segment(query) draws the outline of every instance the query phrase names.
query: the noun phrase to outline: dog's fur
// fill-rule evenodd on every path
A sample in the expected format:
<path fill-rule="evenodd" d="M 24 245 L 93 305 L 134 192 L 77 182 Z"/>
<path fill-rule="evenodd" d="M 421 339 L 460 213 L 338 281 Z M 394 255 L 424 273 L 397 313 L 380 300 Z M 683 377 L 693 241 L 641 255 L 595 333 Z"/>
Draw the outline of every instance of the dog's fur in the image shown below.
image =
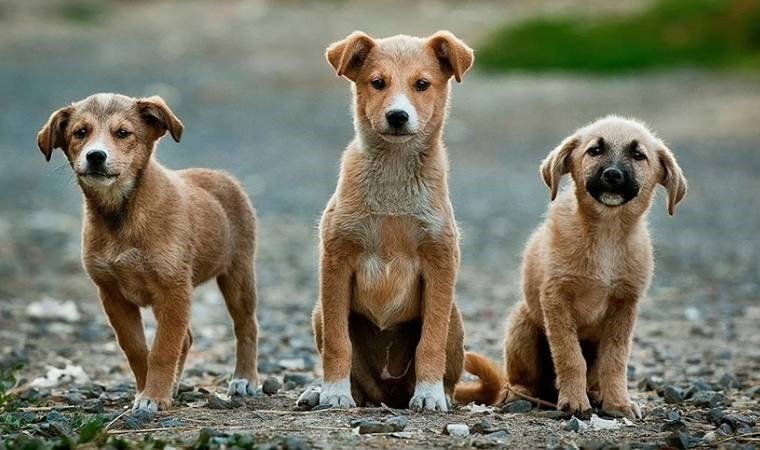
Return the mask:
<path fill-rule="evenodd" d="M 557 402 L 558 408 L 580 414 L 590 409 L 589 394 L 608 413 L 633 417 L 639 414 L 627 391 L 627 364 L 639 299 L 646 293 L 653 273 L 654 262 L 646 218 L 658 182 L 668 191 L 667 209 L 670 215 L 686 193 L 687 182 L 671 151 L 640 122 L 609 116 L 582 128 L 562 142 L 543 162 L 540 172 L 555 200 L 562 174 L 571 173 L 573 183 L 550 206 L 546 220 L 530 237 L 523 259 L 522 280 L 524 300 L 516 305 L 508 321 L 505 346 L 506 374 L 486 358 L 469 352 L 466 356 L 466 370 L 481 377 L 480 382 L 460 384 L 455 394 L 459 401 L 493 404 L 509 401 L 523 394 Z M 601 172 L 609 167 L 618 168 L 623 175 L 624 182 L 616 191 L 601 187 Z"/>
<path fill-rule="evenodd" d="M 167 131 L 178 143 L 184 126 L 160 97 L 137 99 L 115 94 L 97 94 L 55 111 L 38 134 L 38 145 L 48 161 L 55 147 L 63 150 L 84 194 L 83 265 L 97 288 L 104 309 L 135 376 L 138 393 L 133 407 L 155 410 L 168 408 L 179 381 L 192 337 L 189 324 L 193 287 L 215 276 L 234 323 L 237 340 L 237 357 L 234 377 L 230 384 L 230 394 L 254 394 L 258 386 L 256 300 L 254 269 L 255 217 L 249 199 L 237 181 L 224 172 L 201 169 L 174 171 L 165 168 L 154 159 L 156 143 Z M 140 307 L 152 307 L 157 321 L 157 331 L 153 347 L 149 350 L 144 334 Z M 86 156 L 95 150 L 106 153 L 104 164 L 93 164 Z"/>
<path fill-rule="evenodd" d="M 447 401 L 462 373 L 463 335 L 460 313 L 454 301 L 454 288 L 459 259 L 458 233 L 449 197 L 447 181 L 448 163 L 442 137 L 452 76 L 459 82 L 473 63 L 473 52 L 450 32 L 440 32 L 428 38 L 398 36 L 376 40 L 363 33 L 356 32 L 327 48 L 326 57 L 337 73 L 353 82 L 355 137 L 343 155 L 339 183 L 322 216 L 320 231 L 320 298 L 313 315 L 313 326 L 325 373 L 320 402 L 341 407 L 385 403 L 392 406 L 431 410 L 447 410 Z M 387 114 L 402 110 L 408 118 L 401 128 L 394 129 Z"/>

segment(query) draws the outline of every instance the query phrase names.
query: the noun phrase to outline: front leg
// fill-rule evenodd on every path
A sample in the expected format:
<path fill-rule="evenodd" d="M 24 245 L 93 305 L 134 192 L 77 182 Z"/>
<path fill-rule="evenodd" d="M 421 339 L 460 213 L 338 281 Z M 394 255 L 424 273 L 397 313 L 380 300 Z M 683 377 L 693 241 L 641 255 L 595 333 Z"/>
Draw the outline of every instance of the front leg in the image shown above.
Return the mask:
<path fill-rule="evenodd" d="M 102 287 L 97 288 L 101 302 L 110 324 L 116 335 L 118 344 L 125 354 L 134 376 L 138 393 L 144 389 L 147 373 L 149 349 L 146 340 L 139 307 L 125 299 L 119 292 L 117 288 L 109 287 L 106 282 Z"/>
<path fill-rule="evenodd" d="M 556 374 L 556 381 L 559 392 L 557 408 L 576 414 L 588 412 L 591 408 L 587 392 L 587 385 L 586 381 L 587 365 L 581 349 L 576 323 L 572 310 L 572 305 L 569 298 L 558 290 L 548 290 L 542 294 L 541 303 L 546 331 L 552 359 Z"/>
<path fill-rule="evenodd" d="M 415 368 L 416 382 L 414 394 L 410 401 L 409 407 L 415 410 L 448 411 L 448 401 L 444 389 L 443 380 L 446 367 L 446 354 L 449 325 L 454 298 L 454 290 L 458 260 L 458 252 L 456 246 L 456 240 L 452 238 L 452 242 L 432 244 L 422 249 L 423 259 L 422 276 L 424 288 L 422 303 L 422 330 L 415 356 Z"/>
<path fill-rule="evenodd" d="M 349 408 L 357 406 L 351 394 L 350 374 L 351 370 L 352 348 L 349 333 L 349 320 L 352 270 L 345 256 L 328 246 L 322 253 L 320 268 L 320 295 L 321 323 L 316 325 L 322 327 L 321 334 L 321 353 L 324 378 L 320 395 L 320 403 L 342 408 Z M 317 333 L 318 339 L 321 333 Z"/>
<path fill-rule="evenodd" d="M 614 416 L 623 416 L 631 418 L 639 418 L 641 414 L 637 406 L 631 401 L 627 386 L 627 367 L 637 310 L 636 297 L 632 299 L 611 300 L 610 308 L 605 319 L 605 332 L 600 342 L 597 362 L 599 382 L 603 411 Z"/>
<path fill-rule="evenodd" d="M 134 402 L 133 409 L 146 409 L 153 411 L 168 409 L 171 405 L 171 398 L 180 360 L 189 331 L 190 306 L 192 289 L 189 282 L 185 286 L 177 287 L 162 293 L 161 298 L 154 304 L 153 309 L 157 324 L 156 336 L 148 357 L 148 369 L 145 389 L 138 395 Z"/>

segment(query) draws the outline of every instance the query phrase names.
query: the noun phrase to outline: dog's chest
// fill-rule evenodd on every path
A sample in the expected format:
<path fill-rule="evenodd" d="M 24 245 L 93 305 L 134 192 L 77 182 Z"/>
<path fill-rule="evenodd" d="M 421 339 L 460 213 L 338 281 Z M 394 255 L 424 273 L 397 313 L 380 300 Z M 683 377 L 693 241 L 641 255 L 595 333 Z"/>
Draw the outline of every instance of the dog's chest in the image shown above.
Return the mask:
<path fill-rule="evenodd" d="M 87 271 L 96 283 L 102 282 L 117 287 L 125 299 L 139 306 L 147 306 L 153 303 L 153 296 L 151 288 L 156 282 L 156 271 L 149 257 L 137 247 L 123 248 L 110 247 L 104 249 L 85 258 Z"/>
<path fill-rule="evenodd" d="M 364 237 L 362 245 L 362 252 L 358 255 L 355 273 L 355 288 L 352 301 L 353 308 L 367 317 L 380 328 L 384 329 L 398 323 L 413 319 L 419 315 L 420 305 L 420 258 L 418 252 L 419 242 L 424 233 L 418 221 L 410 218 L 382 217 L 371 217 L 364 222 Z"/>

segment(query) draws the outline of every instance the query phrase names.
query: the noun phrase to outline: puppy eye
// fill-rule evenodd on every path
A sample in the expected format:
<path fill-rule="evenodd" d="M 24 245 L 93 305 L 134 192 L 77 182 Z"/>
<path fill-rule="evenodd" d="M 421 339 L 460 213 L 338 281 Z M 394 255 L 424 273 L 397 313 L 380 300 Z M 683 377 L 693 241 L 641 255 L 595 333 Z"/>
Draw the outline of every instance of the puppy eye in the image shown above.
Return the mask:
<path fill-rule="evenodd" d="M 385 81 L 381 78 L 376 78 L 370 81 L 373 88 L 377 90 L 381 90 L 385 88 L 387 86 L 386 85 Z"/>
<path fill-rule="evenodd" d="M 633 159 L 639 161 L 646 160 L 647 158 L 645 154 L 637 150 L 634 150 L 631 155 Z"/>
<path fill-rule="evenodd" d="M 73 136 L 78 139 L 82 139 L 86 136 L 87 132 L 87 128 L 86 130 L 85 126 L 74 131 Z"/>
<path fill-rule="evenodd" d="M 123 128 L 119 128 L 115 133 L 116 137 L 120 139 L 124 139 L 128 137 L 133 133 Z"/>
<path fill-rule="evenodd" d="M 415 87 L 417 91 L 423 91 L 427 90 L 430 86 L 430 82 L 429 81 L 424 79 L 421 79 L 416 81 Z"/>
<path fill-rule="evenodd" d="M 603 153 L 603 149 L 601 147 L 597 146 L 593 146 L 587 150 L 587 154 L 589 154 L 591 156 L 598 156 L 602 154 Z"/>

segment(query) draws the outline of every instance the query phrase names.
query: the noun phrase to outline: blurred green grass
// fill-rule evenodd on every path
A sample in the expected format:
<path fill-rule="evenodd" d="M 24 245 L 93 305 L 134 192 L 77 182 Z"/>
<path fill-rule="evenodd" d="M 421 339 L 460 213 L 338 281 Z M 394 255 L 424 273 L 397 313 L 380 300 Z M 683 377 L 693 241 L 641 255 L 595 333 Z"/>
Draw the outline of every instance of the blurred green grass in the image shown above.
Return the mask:
<path fill-rule="evenodd" d="M 632 15 L 603 17 L 595 19 L 571 17 L 531 19 L 516 25 L 506 25 L 489 36 L 479 48 L 477 65 L 485 71 L 503 71 L 521 69 L 611 73 L 663 67 L 694 66 L 711 68 L 740 67 L 760 70 L 760 0 L 659 0 L 647 9 Z"/>

